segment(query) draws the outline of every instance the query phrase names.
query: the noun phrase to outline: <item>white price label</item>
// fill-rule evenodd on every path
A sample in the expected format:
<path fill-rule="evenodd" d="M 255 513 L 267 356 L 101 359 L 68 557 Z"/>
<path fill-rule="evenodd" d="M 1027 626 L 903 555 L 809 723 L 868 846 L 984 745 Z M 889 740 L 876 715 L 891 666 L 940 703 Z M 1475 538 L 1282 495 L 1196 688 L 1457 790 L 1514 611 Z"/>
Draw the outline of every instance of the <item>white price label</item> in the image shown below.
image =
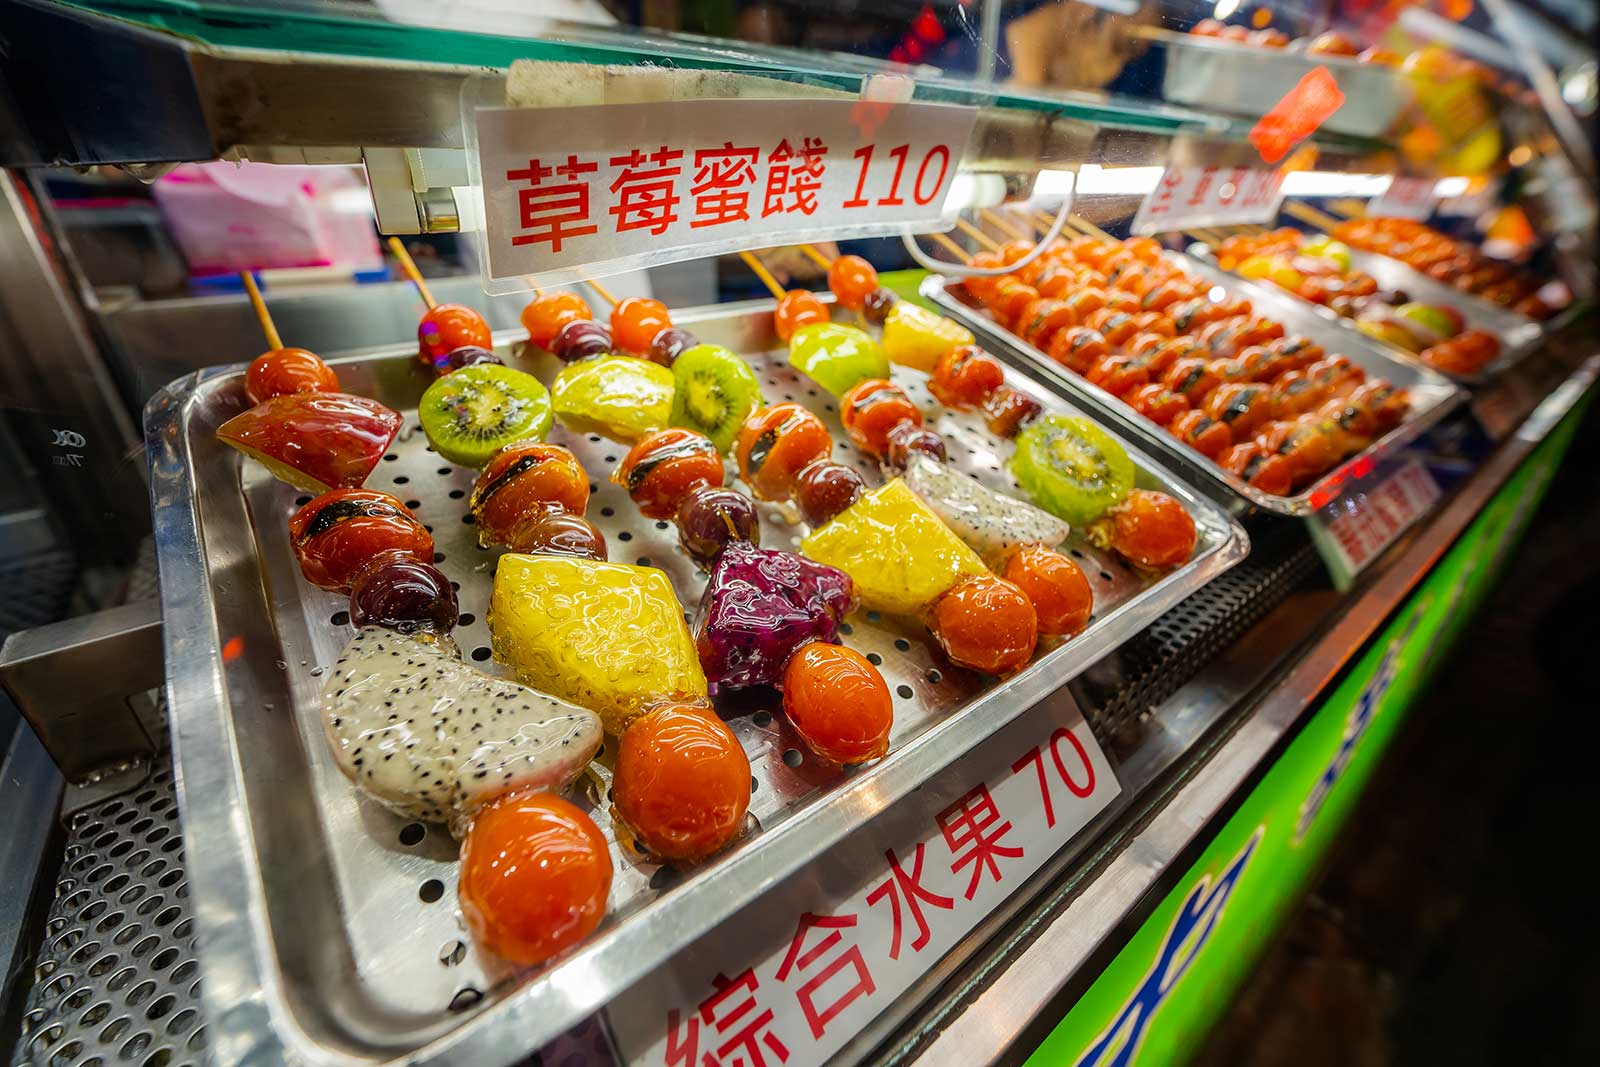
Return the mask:
<path fill-rule="evenodd" d="M 824 1064 L 1117 796 L 1121 787 L 1083 719 L 1074 708 L 1069 719 L 1028 713 L 1025 729 L 1008 729 L 948 773 L 979 760 L 1000 770 L 974 782 L 927 825 L 890 837 L 897 843 L 864 862 L 854 890 L 825 895 L 819 888 L 788 898 L 783 906 L 757 905 L 739 918 L 739 932 L 727 939 L 712 937 L 666 978 L 643 981 L 607 1010 L 625 1061 L 632 1067 L 806 1067 Z M 743 953 L 728 951 L 731 943 L 751 946 Z M 813 887 L 827 878 L 810 877 Z"/>
<path fill-rule="evenodd" d="M 610 263 L 629 268 L 823 237 L 883 235 L 939 223 L 975 119 L 975 108 L 878 100 L 751 100 L 739 99 L 537 109 L 481 109 L 476 112 L 477 156 L 483 190 L 489 275 L 498 280 L 532 274 L 549 283 L 571 280 L 582 270 L 603 274 Z"/>
<path fill-rule="evenodd" d="M 1320 548 L 1337 588 L 1346 589 L 1356 576 L 1420 517 L 1427 512 L 1440 497 L 1441 491 L 1430 472 L 1419 460 L 1411 459 L 1370 488 L 1354 488 L 1310 516 L 1313 538 Z"/>
<path fill-rule="evenodd" d="M 1432 216 L 1438 201 L 1436 193 L 1436 181 L 1431 178 L 1421 178 L 1396 175 L 1382 194 L 1373 199 L 1368 206 L 1368 214 L 1377 217 L 1392 217 L 1425 220 Z"/>
<path fill-rule="evenodd" d="M 1245 167 L 1186 166 L 1168 165 L 1157 185 L 1141 203 L 1132 226 L 1133 233 L 1144 234 L 1200 227 L 1249 223 L 1271 223 L 1276 219 L 1282 199 L 1283 172 L 1277 170 Z"/>

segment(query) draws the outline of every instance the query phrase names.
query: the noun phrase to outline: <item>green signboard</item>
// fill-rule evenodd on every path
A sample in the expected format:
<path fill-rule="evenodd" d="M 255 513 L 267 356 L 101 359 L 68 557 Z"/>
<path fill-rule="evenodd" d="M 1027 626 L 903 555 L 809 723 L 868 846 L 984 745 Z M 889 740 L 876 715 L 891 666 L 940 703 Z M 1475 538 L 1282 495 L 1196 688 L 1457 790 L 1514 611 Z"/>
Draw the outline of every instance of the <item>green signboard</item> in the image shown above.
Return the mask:
<path fill-rule="evenodd" d="M 1027 1061 L 1027 1067 L 1124 1067 L 1181 1063 L 1197 1050 L 1286 917 L 1298 903 L 1379 762 L 1415 695 L 1492 586 L 1494 575 L 1526 525 L 1574 433 L 1582 409 L 1569 415 L 1497 494 L 1394 617 L 1219 832 L 1197 862 Z"/>

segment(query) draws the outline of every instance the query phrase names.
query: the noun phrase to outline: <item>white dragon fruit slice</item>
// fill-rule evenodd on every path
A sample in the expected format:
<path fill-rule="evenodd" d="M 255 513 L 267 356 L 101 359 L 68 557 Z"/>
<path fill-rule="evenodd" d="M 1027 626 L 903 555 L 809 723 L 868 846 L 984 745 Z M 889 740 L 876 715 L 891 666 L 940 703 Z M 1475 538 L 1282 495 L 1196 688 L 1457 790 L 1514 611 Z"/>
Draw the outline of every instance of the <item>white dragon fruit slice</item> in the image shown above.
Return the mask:
<path fill-rule="evenodd" d="M 910 455 L 904 479 L 909 488 L 920 498 L 969 546 L 992 563 L 1014 546 L 1037 542 L 1053 549 L 1066 540 L 1070 529 L 1067 523 L 1028 503 L 990 489 L 975 479 L 924 453 Z"/>
<path fill-rule="evenodd" d="M 599 717 L 592 711 L 523 685 L 491 676 L 462 662 L 451 640 L 408 635 L 369 625 L 359 630 L 330 672 L 322 693 L 323 724 L 340 769 L 371 797 L 404 816 L 449 824 L 455 833 L 478 808 L 503 792 L 524 788 L 561 789 L 580 774 L 603 740 Z"/>

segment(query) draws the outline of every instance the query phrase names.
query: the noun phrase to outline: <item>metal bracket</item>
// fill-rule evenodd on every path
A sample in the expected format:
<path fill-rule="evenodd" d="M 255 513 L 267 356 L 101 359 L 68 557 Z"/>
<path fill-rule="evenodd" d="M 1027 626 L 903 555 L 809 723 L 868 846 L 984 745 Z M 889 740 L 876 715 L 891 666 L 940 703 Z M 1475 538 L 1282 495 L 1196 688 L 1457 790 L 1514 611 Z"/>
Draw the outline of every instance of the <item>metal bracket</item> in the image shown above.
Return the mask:
<path fill-rule="evenodd" d="M 158 711 L 147 694 L 164 684 L 164 664 L 160 605 L 148 600 L 11 634 L 0 649 L 0 682 L 69 784 L 68 807 L 97 802 L 138 785 L 148 776 L 161 726 Z"/>

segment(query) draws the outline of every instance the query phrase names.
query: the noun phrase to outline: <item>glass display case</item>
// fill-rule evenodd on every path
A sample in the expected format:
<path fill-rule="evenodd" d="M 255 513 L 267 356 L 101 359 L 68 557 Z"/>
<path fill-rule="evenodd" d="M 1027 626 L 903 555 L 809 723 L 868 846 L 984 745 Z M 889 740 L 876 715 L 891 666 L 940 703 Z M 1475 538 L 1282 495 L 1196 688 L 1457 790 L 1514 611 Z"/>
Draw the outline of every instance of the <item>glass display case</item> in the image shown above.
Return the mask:
<path fill-rule="evenodd" d="M 478 4 L 1 1 L 0 446 L 16 476 L 0 490 L 0 564 L 10 581 L 0 714 L 3 1051 L 14 1062 L 508 1064 L 1159 1063 L 1191 1053 L 1302 892 L 1416 693 L 1514 545 L 1594 389 L 1595 61 L 1581 10 L 1509 3 L 823 2 Z"/>

